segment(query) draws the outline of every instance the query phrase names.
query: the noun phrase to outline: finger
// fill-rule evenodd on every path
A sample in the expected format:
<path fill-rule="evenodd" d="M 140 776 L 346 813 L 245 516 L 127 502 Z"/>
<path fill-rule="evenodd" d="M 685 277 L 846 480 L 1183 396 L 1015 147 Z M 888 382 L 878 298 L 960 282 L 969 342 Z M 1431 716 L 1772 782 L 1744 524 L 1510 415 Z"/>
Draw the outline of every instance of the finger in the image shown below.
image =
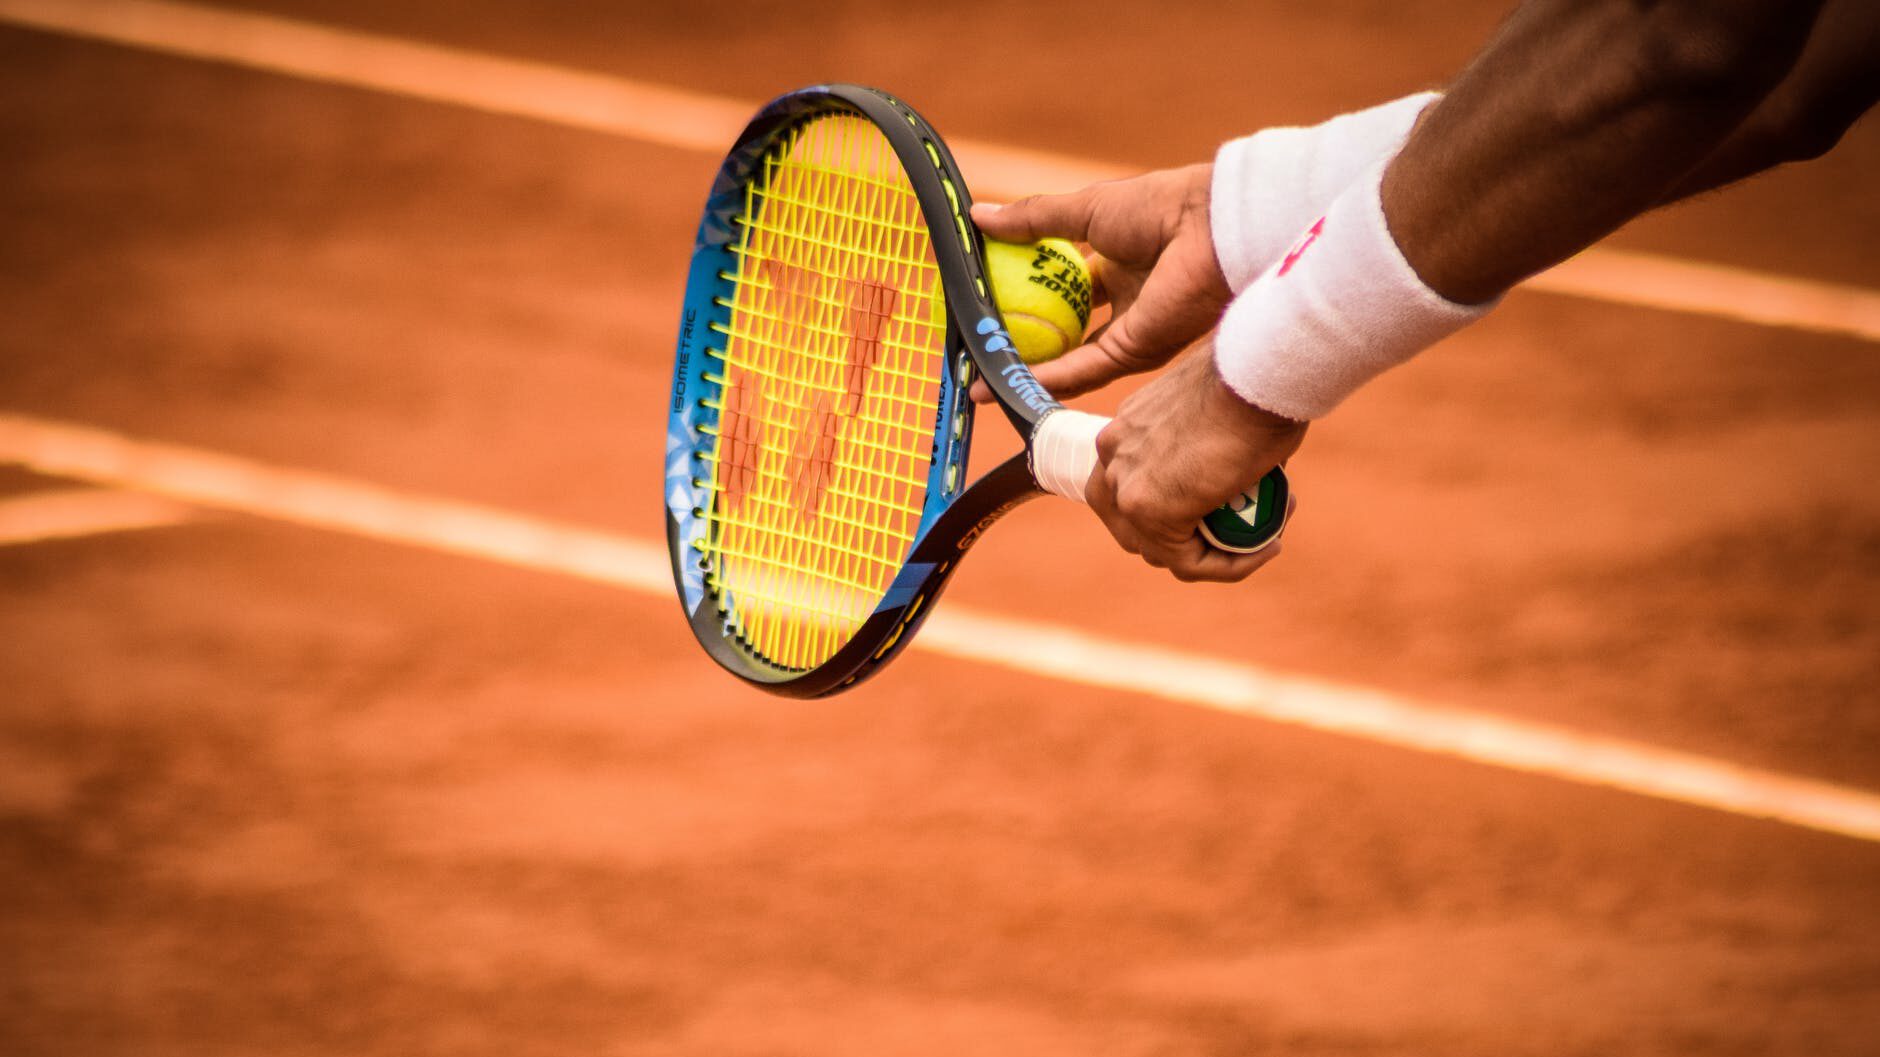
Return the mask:
<path fill-rule="evenodd" d="M 1003 206 L 977 202 L 970 211 L 973 221 L 986 235 L 1002 241 L 1030 242 L 1047 237 L 1061 237 L 1076 241 L 1086 241 L 1102 185 L 1093 185 L 1077 191 L 1055 195 L 1033 195 Z"/>
<path fill-rule="evenodd" d="M 1100 467 L 1092 475 L 1093 484 L 1101 479 L 1102 504 L 1093 503 L 1119 540 L 1126 538 L 1134 545 L 1126 548 L 1141 555 L 1146 562 L 1158 568 L 1169 567 L 1172 563 L 1191 559 L 1188 550 L 1198 539 L 1193 522 L 1179 515 L 1171 521 L 1159 511 L 1143 510 L 1140 501 L 1132 507 L 1118 495 L 1108 468 L 1118 445 L 1112 423 L 1099 432 Z M 1105 439 L 1105 431 L 1109 432 L 1110 439 Z"/>
<path fill-rule="evenodd" d="M 1148 324 L 1151 340 L 1142 339 L 1145 325 L 1140 320 L 1152 319 L 1153 313 L 1145 315 L 1138 301 L 1138 306 L 1115 316 L 1092 334 L 1089 341 L 1058 358 L 1035 367 L 1033 372 L 1041 383 L 1057 398 L 1066 399 L 1101 388 L 1126 375 L 1145 372 L 1162 366 L 1191 341 L 1205 333 L 1208 324 L 1191 327 Z"/>
<path fill-rule="evenodd" d="M 1030 369 L 1041 385 L 1056 398 L 1066 399 L 1101 388 L 1113 381 L 1127 375 L 1153 369 L 1158 364 L 1140 364 L 1117 361 L 1108 346 L 1099 340 L 1073 349 L 1053 360 L 1031 365 Z M 969 390 L 970 400 L 981 405 L 993 402 L 992 394 L 986 382 L 981 378 L 975 380 Z M 1101 328 L 1096 334 L 1100 337 L 1103 332 Z"/>
<path fill-rule="evenodd" d="M 1166 569 L 1179 580 L 1192 583 L 1199 577 L 1188 571 L 1201 560 L 1202 556 L 1191 552 L 1192 545 L 1198 541 L 1191 538 L 1177 543 L 1161 540 L 1150 541 L 1144 548 L 1141 555 L 1143 561 L 1153 567 Z"/>
<path fill-rule="evenodd" d="M 1108 352 L 1098 345 L 1083 345 L 1053 360 L 1031 366 L 1032 373 L 1048 392 L 1061 399 L 1098 389 L 1125 375 L 1149 369 L 1154 365 L 1142 366 L 1116 363 L 1108 358 Z M 969 389 L 970 399 L 977 404 L 993 403 L 991 390 L 982 378 L 977 378 Z"/>
<path fill-rule="evenodd" d="M 1099 254 L 1088 252 L 1084 256 L 1086 267 L 1092 279 L 1091 300 L 1092 311 L 1110 302 L 1111 296 L 1105 273 L 1110 264 Z"/>
<path fill-rule="evenodd" d="M 1211 302 L 1166 267 L 1151 272 L 1129 304 L 1117 307 L 1102 340 L 1118 362 L 1164 363 L 1183 348 L 1200 338 L 1218 323 L 1222 306 Z"/>
<path fill-rule="evenodd" d="M 1091 344 L 1078 347 L 1056 359 L 1033 367 L 1033 372 L 1040 383 L 1057 398 L 1064 399 L 1098 389 L 1123 376 L 1151 369 L 1156 365 L 1117 362 L 1102 344 Z"/>
<path fill-rule="evenodd" d="M 1142 269 L 1121 264 L 1110 258 L 1099 255 L 1089 258 L 1093 281 L 1093 309 L 1106 304 L 1110 306 L 1112 317 L 1126 312 L 1136 301 L 1147 275 Z"/>
<path fill-rule="evenodd" d="M 1181 547 L 1158 553 L 1166 562 L 1170 573 L 1183 582 L 1208 582 L 1229 583 L 1244 580 L 1276 558 L 1281 551 L 1283 543 L 1276 541 L 1256 553 L 1245 554 L 1223 551 L 1208 546 L 1197 535 Z"/>
<path fill-rule="evenodd" d="M 1115 418 L 1100 428 L 1095 439 L 1099 458 L 1099 470 L 1093 474 L 1093 479 L 1098 476 L 1105 476 L 1105 470 L 1114 458 L 1120 445 L 1121 435 L 1116 426 Z M 1114 504 L 1113 491 L 1110 497 L 1110 504 Z M 1108 489 L 1107 476 L 1106 476 L 1105 484 Z"/>
<path fill-rule="evenodd" d="M 1141 537 L 1130 523 L 1120 517 L 1116 510 L 1113 490 L 1103 469 L 1099 467 L 1092 474 L 1086 485 L 1085 494 L 1086 502 L 1097 515 L 1123 550 L 1133 554 L 1141 554 L 1143 543 Z M 1098 441 L 1101 447 L 1101 434 Z"/>

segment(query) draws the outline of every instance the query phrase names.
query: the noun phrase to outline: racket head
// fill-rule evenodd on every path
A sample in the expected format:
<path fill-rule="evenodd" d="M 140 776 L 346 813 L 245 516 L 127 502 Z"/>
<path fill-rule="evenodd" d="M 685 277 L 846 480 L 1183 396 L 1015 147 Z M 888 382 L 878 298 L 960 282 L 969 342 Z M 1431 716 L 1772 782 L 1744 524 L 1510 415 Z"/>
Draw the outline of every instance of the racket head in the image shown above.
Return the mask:
<path fill-rule="evenodd" d="M 779 693 L 812 697 L 849 686 L 894 654 L 951 567 L 951 559 L 915 552 L 942 522 L 964 538 L 947 514 L 963 492 L 973 407 L 964 394 L 977 366 L 991 373 L 1016 360 L 979 263 L 984 248 L 966 216 L 971 199 L 943 142 L 915 112 L 885 93 L 852 85 L 823 85 L 790 93 L 769 103 L 744 130 L 714 179 L 696 241 L 681 319 L 667 437 L 665 488 L 667 536 L 678 593 L 696 637 L 715 661 L 743 679 Z M 1007 485 L 974 501 L 1005 503 L 1023 490 L 1014 474 Z M 1033 397 L 1040 415 L 1050 401 L 1040 388 Z"/>

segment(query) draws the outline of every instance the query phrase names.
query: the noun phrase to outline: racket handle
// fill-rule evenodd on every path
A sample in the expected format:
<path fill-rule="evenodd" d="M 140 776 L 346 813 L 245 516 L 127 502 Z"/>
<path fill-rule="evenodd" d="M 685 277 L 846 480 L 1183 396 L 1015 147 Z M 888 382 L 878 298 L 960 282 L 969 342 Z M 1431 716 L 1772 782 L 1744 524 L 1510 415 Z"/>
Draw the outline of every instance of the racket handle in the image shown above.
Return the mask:
<path fill-rule="evenodd" d="M 1111 420 L 1106 417 L 1063 408 L 1047 415 L 1035 429 L 1029 449 L 1033 474 L 1043 490 L 1084 504 L 1086 484 L 1098 465 L 1096 436 Z M 1284 525 L 1288 491 L 1284 473 L 1275 467 L 1250 491 L 1207 515 L 1197 529 L 1214 548 L 1237 553 L 1256 553 L 1277 539 Z"/>

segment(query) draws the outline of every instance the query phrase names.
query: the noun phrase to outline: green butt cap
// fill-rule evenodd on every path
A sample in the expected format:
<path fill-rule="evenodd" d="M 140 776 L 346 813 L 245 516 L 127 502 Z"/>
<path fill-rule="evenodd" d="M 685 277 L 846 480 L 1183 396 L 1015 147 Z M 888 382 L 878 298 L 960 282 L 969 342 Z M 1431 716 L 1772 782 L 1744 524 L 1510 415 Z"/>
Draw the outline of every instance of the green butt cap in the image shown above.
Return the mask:
<path fill-rule="evenodd" d="M 1284 526 L 1288 493 L 1287 481 L 1282 471 L 1276 468 L 1264 477 L 1252 492 L 1243 494 L 1228 504 L 1208 514 L 1203 520 L 1199 530 L 1210 545 L 1221 550 L 1237 553 L 1256 553 L 1278 538 Z"/>

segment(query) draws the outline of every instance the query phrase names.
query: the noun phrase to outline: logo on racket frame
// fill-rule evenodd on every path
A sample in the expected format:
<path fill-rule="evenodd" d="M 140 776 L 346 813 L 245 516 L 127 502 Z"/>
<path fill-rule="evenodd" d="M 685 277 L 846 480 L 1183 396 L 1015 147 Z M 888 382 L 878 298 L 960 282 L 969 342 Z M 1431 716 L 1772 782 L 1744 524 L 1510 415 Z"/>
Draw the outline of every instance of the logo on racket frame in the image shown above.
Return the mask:
<path fill-rule="evenodd" d="M 1020 401 L 1033 411 L 1041 415 L 1056 406 L 1048 391 L 1033 377 L 1023 364 L 1010 364 L 998 372 Z M 985 339 L 986 350 L 993 352 L 1016 352 L 1015 347 L 1008 333 L 994 317 L 983 317 L 974 329 Z"/>

